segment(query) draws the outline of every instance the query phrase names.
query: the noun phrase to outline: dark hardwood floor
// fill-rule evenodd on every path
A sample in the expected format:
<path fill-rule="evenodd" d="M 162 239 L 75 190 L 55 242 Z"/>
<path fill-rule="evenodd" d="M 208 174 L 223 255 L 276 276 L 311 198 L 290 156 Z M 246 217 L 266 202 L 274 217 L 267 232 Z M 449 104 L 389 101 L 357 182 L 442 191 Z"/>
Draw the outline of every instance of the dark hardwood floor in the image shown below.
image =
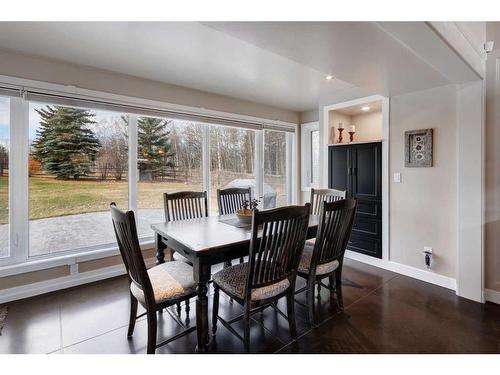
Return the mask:
<path fill-rule="evenodd" d="M 500 306 L 489 303 L 483 305 L 460 298 L 452 291 L 347 259 L 344 271 L 344 296 L 345 312 L 339 313 L 324 287 L 318 301 L 317 320 L 323 322 L 312 331 L 307 324 L 307 310 L 296 303 L 298 340 L 291 343 L 286 320 L 270 309 L 254 316 L 251 329 L 251 352 L 270 353 L 500 353 Z M 0 340 L 0 353 L 146 353 L 146 326 L 144 318 L 139 320 L 132 339 L 126 338 L 129 304 L 126 277 L 120 277 L 7 304 L 9 311 Z M 220 324 L 215 339 L 210 340 L 210 353 L 243 353 L 243 344 Z M 193 353 L 196 343 L 196 332 L 159 349 L 157 353 Z M 168 313 L 162 313 L 158 324 L 159 340 L 181 330 Z M 222 293 L 219 314 L 224 318 L 229 319 L 243 312 L 237 303 L 232 303 Z M 192 308 L 189 324 L 195 324 L 194 308 Z M 305 303 L 305 295 L 298 295 L 296 299 Z M 279 305 L 286 312 L 284 299 Z M 242 325 L 234 324 L 237 330 L 242 330 Z M 187 319 L 184 310 L 182 318 Z"/>

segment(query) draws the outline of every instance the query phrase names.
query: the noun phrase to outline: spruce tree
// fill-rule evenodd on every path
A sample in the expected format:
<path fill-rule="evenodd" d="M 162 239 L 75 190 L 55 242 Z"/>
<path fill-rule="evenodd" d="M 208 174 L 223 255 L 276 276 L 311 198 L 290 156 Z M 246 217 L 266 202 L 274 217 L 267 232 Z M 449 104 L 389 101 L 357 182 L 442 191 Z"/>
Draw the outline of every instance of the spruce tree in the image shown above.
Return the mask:
<path fill-rule="evenodd" d="M 41 116 L 40 127 L 37 131 L 37 136 L 33 144 L 33 156 L 42 163 L 44 169 L 62 179 L 77 178 L 88 175 L 100 147 L 100 142 L 88 126 L 95 123 L 93 120 L 94 114 L 87 110 L 57 106 L 48 106 L 44 108 L 35 110 Z"/>
<path fill-rule="evenodd" d="M 169 137 L 170 133 L 167 129 L 170 120 L 150 117 L 139 117 L 137 122 L 138 130 L 138 166 L 141 173 L 141 179 L 155 179 L 160 176 L 164 176 L 167 168 L 173 168 L 174 164 L 171 158 L 174 154 L 172 148 Z"/>

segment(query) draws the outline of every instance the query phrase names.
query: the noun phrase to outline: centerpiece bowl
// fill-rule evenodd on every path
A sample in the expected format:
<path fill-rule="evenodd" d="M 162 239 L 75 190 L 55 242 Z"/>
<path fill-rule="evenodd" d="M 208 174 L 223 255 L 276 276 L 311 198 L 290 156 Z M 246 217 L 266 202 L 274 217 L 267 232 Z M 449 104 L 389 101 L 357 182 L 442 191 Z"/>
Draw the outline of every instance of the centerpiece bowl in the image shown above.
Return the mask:
<path fill-rule="evenodd" d="M 247 224 L 251 224 L 252 220 L 253 212 L 253 210 L 249 209 L 239 209 L 236 211 L 236 215 L 238 219 L 241 223 Z"/>

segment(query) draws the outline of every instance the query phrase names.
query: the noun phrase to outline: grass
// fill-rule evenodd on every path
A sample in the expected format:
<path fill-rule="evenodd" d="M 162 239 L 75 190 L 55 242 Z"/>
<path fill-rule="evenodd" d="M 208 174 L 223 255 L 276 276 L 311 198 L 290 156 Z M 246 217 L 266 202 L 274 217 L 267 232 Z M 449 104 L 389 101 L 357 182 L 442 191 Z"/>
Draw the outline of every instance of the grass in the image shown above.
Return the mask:
<path fill-rule="evenodd" d="M 92 212 L 105 211 L 109 209 L 109 205 L 113 200 L 120 208 L 128 208 L 128 185 L 126 180 L 120 181 L 72 180 L 58 180 L 53 178 L 31 177 L 29 181 L 29 219 L 36 219 Z M 199 190 L 198 186 L 192 186 L 179 182 L 158 183 L 140 182 L 138 188 L 139 208 L 163 208 L 163 192 L 183 190 Z M 0 177 L 0 224 L 7 224 L 8 212 L 8 181 L 7 177 Z"/>
<path fill-rule="evenodd" d="M 58 180 L 54 178 L 42 177 L 29 177 L 29 216 L 30 220 L 52 217 L 93 212 L 108 211 L 110 202 L 115 201 L 118 206 L 124 209 L 128 207 L 128 181 L 68 180 Z M 186 190 L 201 191 L 201 184 L 188 184 L 180 182 L 138 182 L 138 208 L 163 208 L 163 193 Z M 0 180 L 0 224 L 8 223 L 8 177 L 2 176 Z M 217 208 L 216 195 L 217 186 L 213 185 L 211 191 L 211 212 L 216 212 Z M 284 187 L 280 184 L 271 184 L 278 193 L 278 204 L 285 204 L 281 192 Z M 224 179 L 243 178 L 248 177 L 229 174 Z M 223 185 L 228 181 L 218 181 Z M 215 178 L 211 183 L 216 183 Z"/>

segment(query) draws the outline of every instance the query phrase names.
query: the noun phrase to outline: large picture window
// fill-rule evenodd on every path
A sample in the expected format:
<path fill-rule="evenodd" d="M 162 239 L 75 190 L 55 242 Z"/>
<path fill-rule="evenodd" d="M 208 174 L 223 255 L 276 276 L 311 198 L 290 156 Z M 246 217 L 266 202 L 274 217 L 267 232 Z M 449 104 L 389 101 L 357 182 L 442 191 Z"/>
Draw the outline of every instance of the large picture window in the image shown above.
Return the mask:
<path fill-rule="evenodd" d="M 224 126 L 210 125 L 210 161 L 211 213 L 218 213 L 217 196 L 217 189 L 234 188 L 251 188 L 252 193 L 252 197 L 256 197 L 256 183 L 254 170 L 255 156 L 255 131 L 239 128 L 235 128 Z"/>
<path fill-rule="evenodd" d="M 268 209 L 292 203 L 291 153 L 294 134 L 291 127 L 284 131 L 274 125 L 272 130 L 257 122 L 248 122 L 248 118 L 235 121 L 234 116 L 220 117 L 166 111 L 75 97 L 53 96 L 49 93 L 10 91 L 3 89 L 12 97 L 0 96 L 0 265 L 7 265 L 45 258 L 43 265 L 51 263 L 50 259 L 65 256 L 85 255 L 93 259 L 116 252 L 116 240 L 110 215 L 109 203 L 114 202 L 122 209 L 135 211 L 138 233 L 142 244 L 150 243 L 153 234 L 151 224 L 165 221 L 163 194 L 181 191 L 207 191 L 209 195 L 209 214 L 218 215 L 217 190 L 232 187 L 251 188 L 253 197 L 261 199 L 261 209 Z"/>
<path fill-rule="evenodd" d="M 50 254 L 63 251 L 115 243 L 114 233 L 109 217 L 109 204 L 113 201 L 124 209 L 128 209 L 127 156 L 127 116 L 119 113 L 68 107 L 46 104 L 31 103 L 29 110 L 29 122 L 30 152 L 28 164 L 29 182 L 29 255 L 33 256 Z"/>
<path fill-rule="evenodd" d="M 163 194 L 179 191 L 203 191 L 202 154 L 202 125 L 194 123 L 172 119 L 139 116 L 137 122 L 137 138 L 138 148 L 137 152 L 138 188 L 137 202 L 138 212 L 138 232 L 140 237 L 150 237 L 153 233 L 150 228 L 150 224 L 165 221 L 163 202 Z"/>
<path fill-rule="evenodd" d="M 4 258 L 9 257 L 10 253 L 9 244 L 10 231 L 9 220 L 9 163 L 10 141 L 10 103 L 9 98 L 4 97 L 0 97 L 0 258 Z"/>
<path fill-rule="evenodd" d="M 263 194 L 264 202 L 264 209 L 282 206 L 289 204 L 288 178 L 287 157 L 287 142 L 288 134 L 282 131 L 264 130 L 264 190 Z"/>

